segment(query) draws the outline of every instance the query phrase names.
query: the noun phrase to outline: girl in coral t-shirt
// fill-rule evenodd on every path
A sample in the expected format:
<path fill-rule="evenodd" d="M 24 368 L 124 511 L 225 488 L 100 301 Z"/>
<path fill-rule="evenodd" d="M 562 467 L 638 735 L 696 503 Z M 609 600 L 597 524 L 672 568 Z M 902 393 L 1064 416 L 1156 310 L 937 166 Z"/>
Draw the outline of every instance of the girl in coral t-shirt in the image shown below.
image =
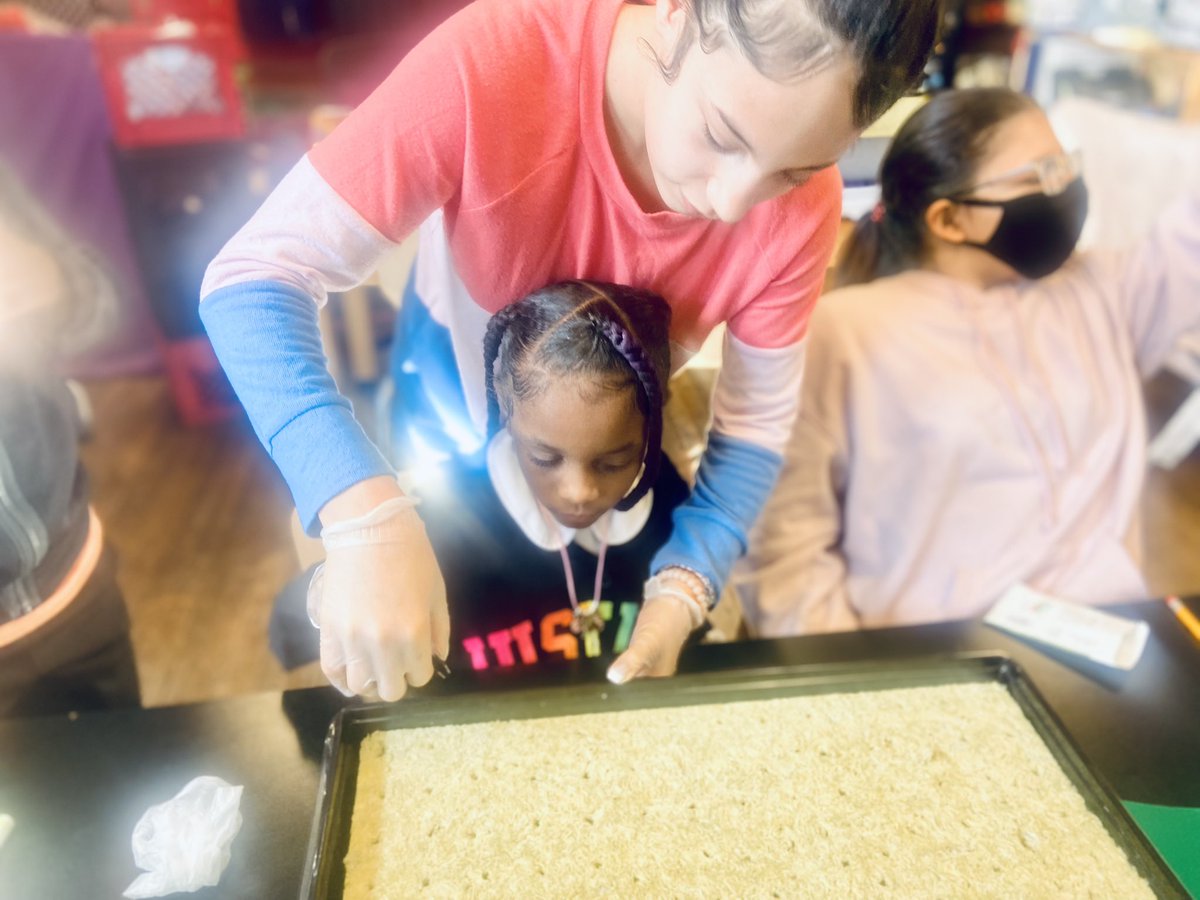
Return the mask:
<path fill-rule="evenodd" d="M 610 675 L 615 679 L 668 672 L 676 651 L 655 635 L 678 633 L 661 625 L 687 614 L 656 592 L 685 592 L 707 607 L 713 604 L 774 481 L 796 408 L 807 320 L 822 285 L 840 211 L 840 183 L 834 164 L 862 129 L 919 79 L 938 25 L 935 0 L 813 0 L 784 4 L 760 0 L 660 0 L 652 6 L 605 0 L 481 0 L 452 17 L 410 53 L 369 99 L 302 160 L 210 266 L 202 290 L 201 315 L 220 359 L 263 441 L 293 491 L 302 520 L 312 533 L 335 524 L 340 536 L 360 532 L 368 543 L 327 542 L 322 621 L 322 668 L 346 692 L 393 699 L 432 676 L 434 658 L 448 652 L 450 636 L 443 581 L 415 509 L 384 517 L 378 508 L 401 494 L 389 465 L 366 436 L 326 371 L 315 320 L 326 294 L 361 283 L 387 251 L 433 214 L 451 269 L 474 302 L 462 303 L 439 276 L 438 262 L 420 254 L 410 314 L 434 324 L 454 365 L 427 375 L 434 407 L 465 410 L 481 439 L 483 381 L 477 348 L 489 315 L 540 286 L 572 277 L 635 285 L 663 296 L 672 307 L 672 338 L 678 364 L 721 322 L 728 325 L 709 441 L 692 495 L 675 513 L 673 534 L 658 554 L 633 641 Z"/>

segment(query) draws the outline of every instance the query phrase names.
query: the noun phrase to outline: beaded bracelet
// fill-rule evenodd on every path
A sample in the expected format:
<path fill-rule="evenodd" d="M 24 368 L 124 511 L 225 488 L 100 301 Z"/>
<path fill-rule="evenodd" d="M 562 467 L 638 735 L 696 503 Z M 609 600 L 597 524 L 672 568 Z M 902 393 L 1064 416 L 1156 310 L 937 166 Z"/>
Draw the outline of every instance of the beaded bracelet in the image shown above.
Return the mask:
<path fill-rule="evenodd" d="M 648 594 L 647 599 L 654 597 L 670 597 L 680 602 L 685 608 L 689 616 L 691 629 L 695 630 L 704 622 L 705 614 L 701 607 L 699 602 L 686 591 L 672 586 L 657 588 L 653 594 Z"/>
<path fill-rule="evenodd" d="M 684 601 L 688 607 L 693 621 L 693 627 L 699 627 L 711 607 L 712 592 L 707 579 L 699 573 L 682 566 L 670 566 L 656 572 L 645 584 L 645 591 L 647 598 L 655 594 L 669 595 Z"/>
<path fill-rule="evenodd" d="M 689 583 L 705 607 L 706 612 L 715 605 L 716 593 L 709 579 L 698 571 L 682 565 L 673 564 L 657 571 L 654 577 L 661 577 L 665 579 L 675 579 Z"/>

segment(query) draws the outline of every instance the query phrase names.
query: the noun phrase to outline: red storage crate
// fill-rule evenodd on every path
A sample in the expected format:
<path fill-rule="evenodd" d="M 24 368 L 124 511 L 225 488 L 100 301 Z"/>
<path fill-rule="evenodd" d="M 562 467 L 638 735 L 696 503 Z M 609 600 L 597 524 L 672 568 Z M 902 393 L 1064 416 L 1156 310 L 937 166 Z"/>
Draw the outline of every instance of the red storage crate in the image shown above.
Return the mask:
<path fill-rule="evenodd" d="M 212 25 L 227 29 L 233 41 L 231 45 L 235 60 L 243 62 L 247 54 L 237 0 L 132 0 L 130 10 L 134 21 L 142 24 L 157 26 L 175 20 L 182 20 L 201 25 Z"/>
<path fill-rule="evenodd" d="M 240 27 L 236 0 L 132 0 L 130 10 L 134 18 L 142 21 L 156 24 L 167 19 L 176 18 L 201 23 L 223 24 L 236 32 Z"/>
<path fill-rule="evenodd" d="M 11 32 L 23 33 L 29 31 L 29 23 L 23 9 L 18 6 L 0 5 L 0 33 Z"/>
<path fill-rule="evenodd" d="M 175 340 L 163 340 L 160 345 L 168 384 L 174 405 L 182 422 L 191 427 L 213 424 L 227 420 L 240 412 L 241 407 L 234 391 L 216 357 L 211 344 L 205 335 Z"/>
<path fill-rule="evenodd" d="M 199 142 L 239 138 L 245 131 L 242 103 L 234 72 L 241 52 L 235 33 L 224 25 L 176 20 L 157 25 L 123 25 L 94 30 L 92 39 L 112 120 L 115 141 L 122 148 Z"/>

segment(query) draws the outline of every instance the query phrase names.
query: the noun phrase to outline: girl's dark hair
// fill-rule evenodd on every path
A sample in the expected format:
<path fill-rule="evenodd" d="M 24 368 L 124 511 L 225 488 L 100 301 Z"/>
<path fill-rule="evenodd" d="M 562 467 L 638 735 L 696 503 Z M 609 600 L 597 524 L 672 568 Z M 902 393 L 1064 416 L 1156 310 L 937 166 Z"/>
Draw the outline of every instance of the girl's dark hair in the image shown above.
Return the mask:
<path fill-rule="evenodd" d="M 553 284 L 509 305 L 490 318 L 484 338 L 484 358 L 488 413 L 488 434 L 490 438 L 512 414 L 512 401 L 533 396 L 546 387 L 548 375 L 587 374 L 606 379 L 613 390 L 636 386 L 636 402 L 645 419 L 643 472 L 635 487 L 616 505 L 619 510 L 629 509 L 645 495 L 657 477 L 661 448 L 662 422 L 670 370 L 670 306 L 658 295 L 628 286 L 594 282 L 572 281 Z"/>
<path fill-rule="evenodd" d="M 934 96 L 899 129 L 880 166 L 881 201 L 874 211 L 860 218 L 845 244 L 838 262 L 836 279 L 838 286 L 865 283 L 919 266 L 925 253 L 928 234 L 924 213 L 935 200 L 957 196 L 971 187 L 995 129 L 1013 116 L 1038 107 L 1030 98 L 1006 88 L 980 88 L 947 91 Z"/>
<path fill-rule="evenodd" d="M 687 11 L 687 26 L 668 58 L 658 63 L 668 82 L 677 76 L 685 55 L 697 40 L 703 52 L 710 52 L 728 38 L 762 75 L 782 84 L 807 77 L 828 66 L 839 54 L 850 53 L 859 72 L 853 99 L 853 120 L 858 127 L 866 126 L 885 112 L 896 100 L 919 83 L 937 36 L 941 20 L 942 0 L 681 0 Z"/>

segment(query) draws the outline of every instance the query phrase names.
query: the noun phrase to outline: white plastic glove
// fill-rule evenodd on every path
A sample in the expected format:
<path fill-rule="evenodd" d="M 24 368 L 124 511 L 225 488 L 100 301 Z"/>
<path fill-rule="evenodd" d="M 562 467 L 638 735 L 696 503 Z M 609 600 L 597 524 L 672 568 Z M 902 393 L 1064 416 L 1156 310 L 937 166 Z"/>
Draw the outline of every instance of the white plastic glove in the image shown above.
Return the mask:
<path fill-rule="evenodd" d="M 217 885 L 231 858 L 231 846 L 243 823 L 239 807 L 244 787 L 231 785 L 216 776 L 207 775 L 192 779 L 172 799 L 150 807 L 135 825 L 131 842 L 134 861 L 138 868 L 145 869 L 125 891 L 122 896 L 136 900 L 165 896 Z"/>
<path fill-rule="evenodd" d="M 421 686 L 433 677 L 433 655 L 445 659 L 449 651 L 450 630 L 444 582 L 423 525 L 414 508 L 416 501 L 407 496 L 388 499 L 363 516 L 326 526 L 321 533 L 327 558 L 314 574 L 308 593 L 309 616 L 320 629 L 321 667 L 332 684 L 345 695 L 392 701 L 404 696 L 408 685 Z"/>
<path fill-rule="evenodd" d="M 690 634 L 704 622 L 707 608 L 705 584 L 694 572 L 667 567 L 647 582 L 643 605 L 636 622 L 628 648 L 608 667 L 607 678 L 611 683 L 620 684 L 641 677 L 667 676 L 674 673 L 680 652 Z"/>

